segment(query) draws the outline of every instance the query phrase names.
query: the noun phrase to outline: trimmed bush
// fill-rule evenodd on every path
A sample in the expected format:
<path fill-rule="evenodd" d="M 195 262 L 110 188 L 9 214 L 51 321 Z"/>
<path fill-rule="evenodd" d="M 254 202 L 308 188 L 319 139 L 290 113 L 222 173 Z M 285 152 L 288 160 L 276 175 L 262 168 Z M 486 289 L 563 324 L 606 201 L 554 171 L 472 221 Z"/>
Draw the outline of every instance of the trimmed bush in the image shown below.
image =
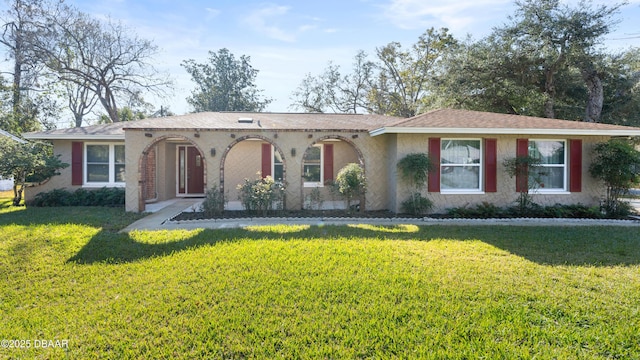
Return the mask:
<path fill-rule="evenodd" d="M 28 205 L 38 207 L 84 206 L 124 206 L 125 202 L 125 192 L 124 188 L 110 188 L 104 187 L 96 190 L 89 190 L 81 188 L 73 192 L 63 189 L 55 189 L 51 191 L 37 194 L 33 200 Z"/>

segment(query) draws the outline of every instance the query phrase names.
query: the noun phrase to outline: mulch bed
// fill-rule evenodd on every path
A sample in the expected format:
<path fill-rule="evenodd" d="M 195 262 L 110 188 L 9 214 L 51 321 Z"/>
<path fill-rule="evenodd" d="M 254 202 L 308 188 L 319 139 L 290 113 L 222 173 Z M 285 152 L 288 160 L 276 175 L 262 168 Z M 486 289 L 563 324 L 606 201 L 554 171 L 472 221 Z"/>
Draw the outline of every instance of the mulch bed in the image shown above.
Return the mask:
<path fill-rule="evenodd" d="M 265 214 L 245 211 L 224 211 L 220 216 L 208 217 L 202 212 L 183 212 L 170 219 L 173 221 L 195 220 L 216 219 L 231 219 L 254 218 L 258 217 L 263 218 L 333 218 L 388 218 L 416 218 L 416 215 L 398 214 L 386 210 L 374 211 L 363 211 L 347 212 L 344 210 L 286 210 L 282 211 L 276 211 Z"/>

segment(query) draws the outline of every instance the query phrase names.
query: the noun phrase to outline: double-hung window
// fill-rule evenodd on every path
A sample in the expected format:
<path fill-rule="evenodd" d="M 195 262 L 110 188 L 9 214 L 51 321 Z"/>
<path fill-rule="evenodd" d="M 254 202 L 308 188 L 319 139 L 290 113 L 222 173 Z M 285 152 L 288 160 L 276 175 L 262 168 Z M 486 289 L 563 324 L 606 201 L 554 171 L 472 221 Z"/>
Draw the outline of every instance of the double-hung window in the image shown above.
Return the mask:
<path fill-rule="evenodd" d="M 99 144 L 85 144 L 85 156 L 86 162 L 84 167 L 85 171 L 84 178 L 84 184 L 88 186 L 123 186 L 125 182 L 125 149 L 123 144 L 110 144 L 103 143 Z"/>
<path fill-rule="evenodd" d="M 308 148 L 305 153 L 303 159 L 303 169 L 304 187 L 319 187 L 323 186 L 323 144 L 317 144 Z"/>
<path fill-rule="evenodd" d="M 442 192 L 478 192 L 482 191 L 482 158 L 482 141 L 479 139 L 442 139 L 440 150 L 440 187 Z"/>
<path fill-rule="evenodd" d="M 566 191 L 567 188 L 566 183 L 567 173 L 566 142 L 563 140 L 529 140 L 528 147 L 529 156 L 538 159 L 540 163 L 529 175 L 529 181 L 530 189 L 541 192 Z"/>

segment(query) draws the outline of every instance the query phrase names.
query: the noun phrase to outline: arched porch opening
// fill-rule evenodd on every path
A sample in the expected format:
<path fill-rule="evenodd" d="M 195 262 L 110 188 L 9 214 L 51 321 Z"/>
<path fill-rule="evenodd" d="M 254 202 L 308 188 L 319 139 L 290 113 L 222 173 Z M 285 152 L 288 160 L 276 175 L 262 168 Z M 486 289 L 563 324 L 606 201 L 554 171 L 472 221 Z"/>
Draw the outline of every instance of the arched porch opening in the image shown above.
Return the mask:
<path fill-rule="evenodd" d="M 220 189 L 227 199 L 225 210 L 243 210 L 239 197 L 238 185 L 242 184 L 245 179 L 255 180 L 261 177 L 271 176 L 276 181 L 284 182 L 286 178 L 286 161 L 284 153 L 280 147 L 271 139 L 260 135 L 247 135 L 239 138 L 228 145 L 221 158 L 220 175 Z"/>
<path fill-rule="evenodd" d="M 350 163 L 358 163 L 366 171 L 364 157 L 358 146 L 349 139 L 338 135 L 328 135 L 317 139 L 305 149 L 302 162 L 300 190 L 301 194 L 301 209 L 318 210 L 332 210 L 345 209 L 346 204 L 341 197 L 334 185 L 337 174 L 344 166 Z M 364 210 L 365 196 L 359 202 L 360 210 Z"/>

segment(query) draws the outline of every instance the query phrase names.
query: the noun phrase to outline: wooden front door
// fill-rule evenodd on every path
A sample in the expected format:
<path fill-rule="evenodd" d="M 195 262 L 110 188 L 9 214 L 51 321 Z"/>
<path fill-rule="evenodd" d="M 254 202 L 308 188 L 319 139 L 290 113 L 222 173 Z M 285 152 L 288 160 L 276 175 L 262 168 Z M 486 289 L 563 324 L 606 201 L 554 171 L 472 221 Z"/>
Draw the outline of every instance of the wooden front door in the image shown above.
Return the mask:
<path fill-rule="evenodd" d="M 178 178 L 178 195 L 197 195 L 204 194 L 204 169 L 203 158 L 199 151 L 194 146 L 178 146 L 178 162 L 177 166 Z"/>

